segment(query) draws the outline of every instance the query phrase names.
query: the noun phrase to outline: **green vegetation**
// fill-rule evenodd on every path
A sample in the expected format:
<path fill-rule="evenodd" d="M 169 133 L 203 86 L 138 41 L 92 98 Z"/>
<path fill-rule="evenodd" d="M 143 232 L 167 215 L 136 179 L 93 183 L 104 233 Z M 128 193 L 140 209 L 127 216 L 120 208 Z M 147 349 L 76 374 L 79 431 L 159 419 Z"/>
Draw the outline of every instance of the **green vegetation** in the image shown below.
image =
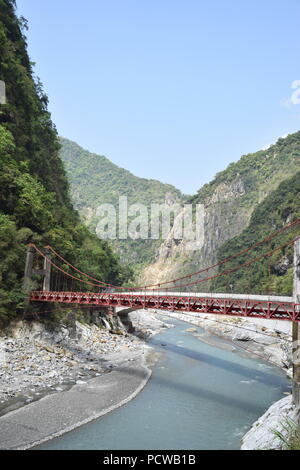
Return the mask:
<path fill-rule="evenodd" d="M 300 217 L 300 171 L 292 177 L 286 180 L 261 203 L 256 208 L 253 213 L 248 227 L 238 236 L 223 245 L 218 252 L 218 260 L 220 261 L 248 247 L 265 238 L 269 234 L 282 228 Z M 222 276 L 213 282 L 212 288 L 219 292 L 230 291 L 229 282 L 234 292 L 269 293 L 288 295 L 292 295 L 293 281 L 293 246 L 289 245 L 269 257 L 259 261 L 253 265 L 246 268 L 242 268 L 228 276 Z M 220 267 L 220 271 L 235 268 L 253 258 L 259 257 L 264 253 L 288 242 L 300 234 L 300 224 L 294 228 L 277 236 L 275 239 L 260 246 L 248 253 L 227 263 Z"/>
<path fill-rule="evenodd" d="M 61 138 L 61 148 L 60 155 L 64 163 L 70 183 L 72 200 L 75 208 L 79 211 L 86 224 L 94 232 L 100 218 L 95 214 L 98 207 L 102 204 L 111 204 L 118 210 L 119 196 L 127 196 L 129 206 L 137 203 L 145 205 L 148 209 L 149 217 L 151 203 L 162 203 L 166 201 L 182 203 L 185 198 L 175 187 L 155 180 L 146 179 L 137 177 L 128 171 L 114 164 L 104 156 L 93 154 L 85 150 L 77 144 L 65 138 Z M 137 270 L 153 261 L 161 241 L 151 240 L 117 240 L 112 243 L 120 254 L 123 262 L 128 263 Z"/>
<path fill-rule="evenodd" d="M 298 426 L 294 431 L 291 436 L 288 442 L 287 450 L 300 450 L 300 427 Z"/>
<path fill-rule="evenodd" d="M 101 280 L 120 283 L 127 279 L 124 269 L 120 267 L 117 256 L 106 242 L 98 240 L 96 236 L 91 234 L 81 222 L 69 199 L 67 178 L 59 155 L 59 139 L 47 108 L 48 101 L 39 80 L 33 78 L 32 65 L 27 54 L 25 37 L 26 21 L 16 17 L 14 0 L 0 0 L 0 79 L 6 83 L 7 105 L 0 105 L 0 324 L 6 323 L 22 310 L 24 295 L 22 291 L 22 281 L 27 243 L 32 242 L 40 245 L 51 244 L 71 262 L 80 266 Z"/>
<path fill-rule="evenodd" d="M 282 450 L 300 450 L 300 426 L 294 421 L 290 419 L 287 419 L 285 423 L 283 424 L 283 428 L 285 432 L 283 435 L 283 433 L 276 430 L 274 430 L 274 434 L 281 440 L 282 444 Z"/>
<path fill-rule="evenodd" d="M 295 171 L 299 171 L 300 157 L 300 131 L 280 139 L 266 150 L 262 150 L 255 153 L 244 155 L 236 162 L 231 164 L 223 171 L 217 174 L 213 181 L 205 185 L 199 190 L 197 195 L 190 199 L 194 202 L 201 202 L 206 199 L 211 197 L 218 186 L 222 184 L 229 185 L 238 179 L 242 180 L 245 194 L 242 198 L 244 205 L 248 205 L 259 199 L 261 200 L 267 192 L 266 187 L 276 188 L 281 181 L 288 177 L 293 175 Z"/>
<path fill-rule="evenodd" d="M 182 196 L 181 192 L 171 185 L 162 183 L 155 180 L 141 178 L 137 177 L 128 171 L 117 166 L 104 156 L 94 154 L 84 149 L 74 142 L 64 138 L 60 138 L 61 144 L 60 156 L 64 163 L 69 178 L 75 207 L 79 209 L 87 207 L 96 207 L 100 204 L 109 203 L 116 206 L 119 201 L 119 196 L 127 196 L 129 204 L 139 203 L 149 206 L 149 201 L 156 202 L 164 202 L 166 194 L 169 194 L 173 200 L 181 200 Z"/>

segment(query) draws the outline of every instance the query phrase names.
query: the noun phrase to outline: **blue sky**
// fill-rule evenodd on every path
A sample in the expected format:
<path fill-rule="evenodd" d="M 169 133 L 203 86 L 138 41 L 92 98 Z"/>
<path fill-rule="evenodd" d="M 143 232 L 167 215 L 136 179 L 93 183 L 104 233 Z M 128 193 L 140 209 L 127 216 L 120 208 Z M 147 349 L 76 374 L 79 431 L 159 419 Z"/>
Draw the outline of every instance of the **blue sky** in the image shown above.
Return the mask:
<path fill-rule="evenodd" d="M 300 104 L 290 103 L 292 82 L 300 79 L 300 0 L 112 0 L 17 0 L 19 14 L 29 20 L 28 43 L 29 53 L 50 100 L 49 107 L 59 134 L 77 142 L 90 151 L 105 155 L 115 163 L 139 176 L 156 179 L 173 184 L 185 193 L 192 194 L 224 168 L 243 154 L 255 151 L 277 140 L 280 136 L 300 130 Z"/>

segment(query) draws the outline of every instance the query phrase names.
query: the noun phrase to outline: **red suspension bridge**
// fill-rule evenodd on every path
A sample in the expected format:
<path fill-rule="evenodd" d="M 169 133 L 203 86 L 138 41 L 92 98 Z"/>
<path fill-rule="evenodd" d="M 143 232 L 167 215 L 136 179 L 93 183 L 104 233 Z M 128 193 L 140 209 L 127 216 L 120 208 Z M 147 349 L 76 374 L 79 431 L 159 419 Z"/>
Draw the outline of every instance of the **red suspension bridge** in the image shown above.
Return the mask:
<path fill-rule="evenodd" d="M 25 271 L 25 289 L 29 290 L 29 298 L 30 302 L 54 303 L 70 305 L 74 308 L 93 307 L 100 307 L 108 309 L 112 312 L 114 308 L 122 307 L 128 311 L 138 309 L 156 309 L 164 311 L 188 312 L 267 319 L 288 321 L 292 322 L 293 366 L 293 403 L 300 408 L 300 260 L 300 237 L 291 239 L 284 244 L 276 247 L 257 256 L 253 255 L 245 261 L 239 260 L 237 267 L 226 269 L 223 265 L 237 258 L 249 255 L 255 248 L 269 242 L 274 246 L 275 238 L 280 234 L 300 225 L 300 218 L 273 233 L 264 239 L 224 260 L 194 273 L 175 279 L 151 285 L 130 287 L 118 286 L 101 281 L 74 266 L 49 245 L 42 250 L 32 243 L 28 246 Z M 294 245 L 294 288 L 292 297 L 261 295 L 252 295 L 228 293 L 198 293 L 201 285 L 223 276 L 229 276 L 243 268 L 255 268 L 255 264 L 271 256 L 275 253 L 287 249 L 290 245 Z M 32 285 L 34 274 L 42 279 L 43 285 L 40 290 L 31 290 L 28 286 Z"/>
<path fill-rule="evenodd" d="M 228 276 L 242 268 L 247 268 L 253 266 L 260 261 L 291 245 L 295 245 L 294 265 L 295 277 L 295 287 L 300 283 L 300 238 L 293 239 L 258 256 L 252 256 L 246 261 L 231 269 L 226 269 L 222 266 L 236 258 L 247 255 L 257 247 L 273 240 L 280 234 L 294 228 L 300 224 L 300 218 L 251 246 L 219 262 L 194 273 L 164 282 L 145 286 L 123 287 L 103 282 L 74 266 L 50 246 L 42 250 L 32 243 L 28 247 L 25 274 L 25 279 L 31 279 L 33 274 L 37 274 L 43 277 L 43 289 L 30 291 L 30 302 L 45 302 L 95 306 L 102 307 L 121 307 L 133 309 L 156 309 L 169 311 L 188 312 L 259 318 L 300 322 L 300 300 L 296 297 L 261 295 L 202 293 L 195 291 L 201 284 L 209 282 L 221 276 Z"/>

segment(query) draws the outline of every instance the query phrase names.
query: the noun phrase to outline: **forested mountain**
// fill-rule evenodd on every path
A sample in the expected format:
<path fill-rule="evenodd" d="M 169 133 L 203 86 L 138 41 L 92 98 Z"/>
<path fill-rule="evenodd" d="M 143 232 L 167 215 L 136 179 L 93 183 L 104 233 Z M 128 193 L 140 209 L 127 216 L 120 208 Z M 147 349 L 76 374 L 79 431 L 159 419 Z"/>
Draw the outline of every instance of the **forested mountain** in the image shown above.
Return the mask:
<path fill-rule="evenodd" d="M 280 183 L 298 173 L 300 169 L 300 131 L 279 140 L 267 149 L 243 156 L 238 162 L 230 164 L 228 168 L 218 174 L 212 182 L 202 187 L 194 197 L 190 198 L 188 202 L 195 204 L 202 204 L 203 209 L 201 218 L 197 222 L 204 228 L 204 236 L 201 246 L 194 250 L 189 250 L 185 240 L 174 241 L 171 232 L 169 238 L 162 244 L 155 262 L 146 268 L 141 274 L 141 282 L 148 284 L 155 280 L 159 282 L 195 272 L 216 262 L 225 252 L 234 250 L 234 242 L 219 252 L 223 244 L 240 234 L 247 228 L 254 210 L 271 193 L 279 187 Z M 271 223 L 264 225 L 265 231 L 273 232 L 277 226 L 267 216 L 265 220 Z M 209 285 L 200 284 L 199 290 L 211 290 Z M 242 284 L 236 283 L 236 289 L 242 288 Z M 291 196 L 294 190 L 291 186 Z M 261 214 L 262 218 L 268 214 Z M 286 185 L 287 192 L 290 186 Z M 292 211 L 289 217 L 293 217 Z M 221 290 L 226 286 L 222 285 Z M 252 240 L 256 240 L 255 235 Z M 281 292 L 284 287 L 280 287 Z"/>
<path fill-rule="evenodd" d="M 26 244 L 33 242 L 40 245 L 51 244 L 68 259 L 101 279 L 116 283 L 122 281 L 125 275 L 120 266 L 117 258 L 107 243 L 100 240 L 89 232 L 81 222 L 69 199 L 67 178 L 59 154 L 59 139 L 47 108 L 48 101 L 39 80 L 33 78 L 33 68 L 27 53 L 26 38 L 24 34 L 26 23 L 24 19 L 18 19 L 15 12 L 15 2 L 11 0 L 0 0 L 0 79 L 6 83 L 6 104 L 0 105 L 0 321 L 4 323 L 17 314 L 23 304 L 22 280 L 25 260 Z M 88 253 L 92 255 L 92 265 L 86 266 Z"/>
<path fill-rule="evenodd" d="M 98 222 L 97 209 L 101 204 L 111 204 L 118 210 L 119 196 L 127 196 L 129 206 L 137 203 L 145 205 L 150 212 L 151 203 L 182 203 L 185 199 L 181 192 L 173 186 L 155 180 L 140 178 L 114 164 L 104 156 L 93 154 L 68 139 L 61 138 L 61 148 L 60 155 L 64 163 L 70 183 L 72 199 L 74 205 L 91 231 L 95 231 Z M 124 240 L 113 241 L 114 246 L 121 255 L 123 262 L 129 263 L 137 269 L 141 266 L 146 265 L 153 261 L 157 250 L 162 242 L 158 240 L 132 240 L 128 238 Z"/>

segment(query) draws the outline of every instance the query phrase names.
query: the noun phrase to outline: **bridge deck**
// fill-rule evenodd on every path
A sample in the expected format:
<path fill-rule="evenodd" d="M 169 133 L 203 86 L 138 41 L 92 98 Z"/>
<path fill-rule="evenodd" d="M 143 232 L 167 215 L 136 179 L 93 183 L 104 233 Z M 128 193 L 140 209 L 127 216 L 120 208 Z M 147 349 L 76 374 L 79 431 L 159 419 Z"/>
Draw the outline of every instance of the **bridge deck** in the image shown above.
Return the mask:
<path fill-rule="evenodd" d="M 227 293 L 208 293 L 186 292 L 173 292 L 161 290 L 159 291 L 148 291 L 148 295 L 158 295 L 156 296 L 167 295 L 175 296 L 194 297 L 209 298 L 230 299 L 253 300 L 260 301 L 283 302 L 294 303 L 294 297 L 284 296 L 256 295 L 241 294 Z M 145 291 L 135 291 L 134 294 L 139 295 L 145 295 Z M 133 294 L 129 291 L 127 292 L 123 292 L 123 294 Z M 116 291 L 106 292 L 109 293 L 117 293 Z"/>
<path fill-rule="evenodd" d="M 262 296 L 230 294 L 186 293 L 171 293 L 153 292 L 145 294 L 144 292 L 126 292 L 118 293 L 114 292 L 98 293 L 33 291 L 30 296 L 31 301 L 90 305 L 108 307 L 126 307 L 134 309 L 154 309 L 174 311 L 191 312 L 232 316 L 249 317 L 300 322 L 300 316 L 299 305 L 295 304 L 292 297 L 270 296 Z"/>

